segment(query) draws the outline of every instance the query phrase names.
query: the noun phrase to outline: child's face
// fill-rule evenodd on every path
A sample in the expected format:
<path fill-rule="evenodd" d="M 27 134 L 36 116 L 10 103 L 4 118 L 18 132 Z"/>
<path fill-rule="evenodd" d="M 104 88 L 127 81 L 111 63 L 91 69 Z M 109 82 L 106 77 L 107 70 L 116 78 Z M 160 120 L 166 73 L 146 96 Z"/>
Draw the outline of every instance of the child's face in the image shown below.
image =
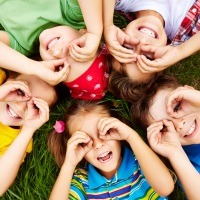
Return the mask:
<path fill-rule="evenodd" d="M 153 59 L 153 54 L 151 53 L 147 53 L 142 51 L 141 46 L 148 45 L 162 46 L 166 46 L 167 42 L 167 37 L 163 27 L 163 25 L 160 20 L 156 17 L 152 16 L 144 16 L 134 20 L 128 24 L 124 31 L 126 34 L 134 38 L 136 38 L 140 40 L 139 44 L 135 45 L 128 44 L 124 43 L 123 46 L 133 50 L 135 54 L 141 55 L 145 55 L 148 59 Z M 123 67 L 127 74 L 130 79 L 134 81 L 143 82 L 151 77 L 152 73 L 146 74 L 142 73 L 137 66 L 137 62 L 133 62 L 133 63 L 124 64 Z"/>
<path fill-rule="evenodd" d="M 4 125 L 13 126 L 22 126 L 27 112 L 27 103 L 26 101 L 24 102 L 0 102 L 0 114 L 1 112 L 0 118 L 0 122 L 4 124 Z M 55 101 L 57 97 L 56 98 L 56 93 L 54 87 L 48 84 L 42 80 L 35 76 L 27 75 L 19 75 L 16 79 L 16 80 L 20 80 L 26 82 L 29 87 L 29 88 L 33 98 L 34 97 L 40 98 L 47 102 L 50 107 Z"/>
<path fill-rule="evenodd" d="M 40 47 L 40 55 L 43 60 L 50 60 L 57 59 L 66 58 L 68 54 L 68 51 L 69 43 L 75 39 L 79 38 L 83 34 L 82 32 L 68 26 L 55 26 L 57 27 L 50 28 L 45 30 L 41 33 L 39 37 Z"/>
<path fill-rule="evenodd" d="M 99 133 L 97 127 L 99 120 L 104 117 L 109 117 L 109 115 L 105 113 L 91 112 L 90 113 L 86 113 L 85 115 L 74 118 L 69 125 L 70 129 L 69 131 L 71 135 L 77 131 L 81 131 L 84 132 L 93 140 L 92 149 L 86 154 L 84 158 L 90 163 L 97 168 L 98 168 L 100 173 L 105 177 L 109 179 L 113 177 L 117 170 L 121 162 L 121 146 L 120 141 L 114 140 L 110 140 L 106 141 L 101 139 L 99 139 Z"/>
<path fill-rule="evenodd" d="M 149 116 L 147 117 L 149 126 L 152 123 L 160 121 L 164 119 L 166 119 L 172 121 L 174 125 L 175 129 L 179 135 L 179 138 L 182 145 L 185 145 L 196 144 L 200 143 L 200 109 L 194 107 L 186 101 L 182 101 L 173 107 L 175 111 L 178 112 L 178 118 L 175 118 L 169 115 L 166 109 L 166 98 L 169 93 L 175 89 L 163 89 L 158 92 L 157 93 L 153 99 L 149 111 Z"/>

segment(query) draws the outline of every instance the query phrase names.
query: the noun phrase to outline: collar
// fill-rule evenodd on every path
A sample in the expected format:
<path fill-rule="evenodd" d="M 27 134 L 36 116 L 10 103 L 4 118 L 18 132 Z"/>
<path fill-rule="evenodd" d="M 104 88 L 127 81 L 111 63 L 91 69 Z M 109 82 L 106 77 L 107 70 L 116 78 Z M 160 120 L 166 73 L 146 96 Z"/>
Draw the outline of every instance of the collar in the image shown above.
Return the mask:
<path fill-rule="evenodd" d="M 5 125 L 0 122 L 0 129 L 1 129 L 6 132 L 13 133 L 11 134 L 18 135 L 20 132 L 22 127 L 18 128 L 20 129 L 15 129 L 9 126 Z"/>
<path fill-rule="evenodd" d="M 115 174 L 113 178 L 109 180 L 104 177 L 98 172 L 94 166 L 89 163 L 88 166 L 88 181 L 89 187 L 90 189 L 94 189 L 106 184 L 107 183 L 114 183 L 120 180 L 121 179 L 125 179 L 129 177 L 133 174 L 135 166 L 134 167 L 135 159 L 136 159 L 134 155 L 133 154 L 132 150 L 131 150 L 127 147 L 124 146 L 122 150 L 122 161 L 118 170 Z M 126 172 L 126 173 L 123 172 L 127 171 Z"/>
<path fill-rule="evenodd" d="M 197 153 L 200 152 L 200 144 L 195 144 L 191 145 L 183 146 L 182 147 L 187 155 L 190 154 L 195 155 L 199 154 Z"/>

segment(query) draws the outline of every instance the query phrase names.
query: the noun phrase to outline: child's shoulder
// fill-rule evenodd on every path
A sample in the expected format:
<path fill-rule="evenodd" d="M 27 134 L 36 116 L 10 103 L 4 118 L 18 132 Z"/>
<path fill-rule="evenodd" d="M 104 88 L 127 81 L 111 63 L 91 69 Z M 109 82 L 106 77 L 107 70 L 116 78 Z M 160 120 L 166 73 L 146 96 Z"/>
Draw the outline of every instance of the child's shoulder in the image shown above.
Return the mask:
<path fill-rule="evenodd" d="M 86 180 L 84 181 L 88 180 L 88 169 L 86 168 L 78 168 L 76 169 L 75 170 L 73 175 L 74 177 L 75 178 L 83 180 Z"/>

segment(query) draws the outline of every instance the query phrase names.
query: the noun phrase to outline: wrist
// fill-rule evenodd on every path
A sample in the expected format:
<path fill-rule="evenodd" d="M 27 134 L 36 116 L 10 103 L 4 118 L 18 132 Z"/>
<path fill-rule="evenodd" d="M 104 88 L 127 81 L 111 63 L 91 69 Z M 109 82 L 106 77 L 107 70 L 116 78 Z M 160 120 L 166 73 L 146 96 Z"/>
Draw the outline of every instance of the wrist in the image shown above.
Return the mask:
<path fill-rule="evenodd" d="M 21 133 L 22 132 L 26 132 L 27 134 L 27 132 L 33 135 L 34 133 L 38 128 L 34 128 L 28 125 L 27 125 L 24 123 L 22 127 Z"/>
<path fill-rule="evenodd" d="M 22 134 L 32 137 L 35 132 L 35 130 L 31 129 L 30 128 L 30 127 L 23 126 L 21 130 L 20 134 Z"/>
<path fill-rule="evenodd" d="M 65 160 L 61 168 L 64 169 L 68 170 L 69 171 L 74 171 L 76 167 L 76 165 L 70 164 L 72 163 L 67 160 Z"/>
<path fill-rule="evenodd" d="M 183 147 L 174 149 L 174 151 L 173 151 L 170 153 L 169 153 L 167 157 L 171 164 L 174 162 L 175 162 L 181 158 L 181 157 L 185 157 L 186 156 L 187 157 L 183 149 L 181 148 Z"/>

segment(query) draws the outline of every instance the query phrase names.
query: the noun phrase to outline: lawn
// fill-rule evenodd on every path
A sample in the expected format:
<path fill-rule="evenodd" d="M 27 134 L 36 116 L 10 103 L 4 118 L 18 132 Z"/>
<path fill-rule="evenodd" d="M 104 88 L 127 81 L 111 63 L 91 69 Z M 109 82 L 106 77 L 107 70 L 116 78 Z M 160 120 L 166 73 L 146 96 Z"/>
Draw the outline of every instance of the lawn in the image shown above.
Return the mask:
<path fill-rule="evenodd" d="M 63 118 L 63 114 L 71 99 L 69 98 L 64 99 L 51 110 L 50 116 L 50 120 L 45 124 L 35 133 L 34 138 L 33 150 L 30 155 L 28 155 L 25 161 L 21 166 L 20 170 L 16 179 L 14 183 L 3 196 L 1 199 L 4 200 L 47 200 L 59 172 L 59 169 L 55 163 L 55 162 L 47 147 L 47 137 L 53 126 L 56 120 Z M 200 58 L 200 52 L 180 62 L 165 71 L 174 74 L 178 78 L 181 83 L 193 86 L 197 89 L 200 89 L 200 78 L 199 74 Z M 129 107 L 128 103 L 114 97 L 109 93 L 104 99 L 113 101 L 116 105 L 116 109 L 123 115 L 129 119 Z M 175 191 L 171 194 L 170 199 L 175 200 L 184 200 L 184 195 L 176 183 Z M 118 26 L 122 27 L 126 25 L 127 20 L 122 17 L 118 15 L 115 15 L 115 22 Z M 145 133 L 140 131 L 139 131 L 141 135 L 144 139 Z"/>

